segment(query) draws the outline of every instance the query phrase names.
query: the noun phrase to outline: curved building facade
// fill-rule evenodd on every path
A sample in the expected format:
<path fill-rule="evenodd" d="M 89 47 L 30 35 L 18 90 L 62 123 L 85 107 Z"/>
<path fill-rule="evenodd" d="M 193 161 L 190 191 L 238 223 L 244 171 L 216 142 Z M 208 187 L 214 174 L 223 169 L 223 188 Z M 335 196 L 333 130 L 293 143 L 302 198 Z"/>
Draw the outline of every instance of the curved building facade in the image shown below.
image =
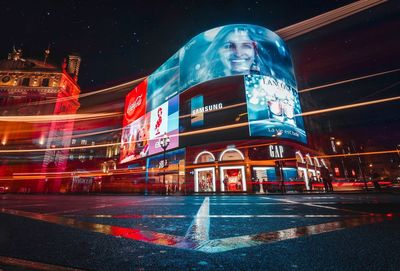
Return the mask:
<path fill-rule="evenodd" d="M 284 41 L 273 32 L 265 28 L 253 25 L 238 24 L 219 27 L 200 34 L 193 38 L 146 79 L 129 93 L 126 98 L 121 144 L 120 164 L 129 169 L 143 169 L 143 175 L 137 182 L 142 183 L 145 192 L 191 193 L 212 192 L 250 192 L 261 193 L 273 190 L 291 189 L 302 190 L 312 188 L 310 180 L 318 176 L 324 160 L 310 159 L 316 152 L 307 146 L 307 137 L 290 53 Z"/>

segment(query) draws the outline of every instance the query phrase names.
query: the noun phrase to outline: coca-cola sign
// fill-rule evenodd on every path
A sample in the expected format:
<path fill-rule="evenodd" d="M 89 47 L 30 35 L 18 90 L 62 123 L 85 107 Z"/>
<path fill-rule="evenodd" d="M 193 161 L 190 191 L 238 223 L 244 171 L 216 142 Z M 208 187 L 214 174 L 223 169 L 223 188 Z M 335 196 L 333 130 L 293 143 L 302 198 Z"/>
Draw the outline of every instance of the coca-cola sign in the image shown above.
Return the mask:
<path fill-rule="evenodd" d="M 137 107 L 139 107 L 142 103 L 142 95 L 140 95 L 134 99 L 132 100 L 134 101 L 130 101 L 130 102 L 127 109 L 127 113 L 128 115 L 132 115 L 135 111 Z"/>
<path fill-rule="evenodd" d="M 146 80 L 140 84 L 127 95 L 125 103 L 125 110 L 124 121 L 123 125 L 125 126 L 131 123 L 139 118 L 145 114 L 146 106 L 146 98 L 147 80 Z"/>

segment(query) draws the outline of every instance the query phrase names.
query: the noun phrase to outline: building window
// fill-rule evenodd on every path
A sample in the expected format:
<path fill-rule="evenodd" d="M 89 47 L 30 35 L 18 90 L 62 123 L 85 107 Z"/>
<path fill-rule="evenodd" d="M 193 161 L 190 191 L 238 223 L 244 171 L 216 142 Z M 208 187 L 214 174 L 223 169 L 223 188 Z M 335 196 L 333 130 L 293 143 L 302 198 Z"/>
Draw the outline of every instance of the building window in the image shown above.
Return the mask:
<path fill-rule="evenodd" d="M 22 86 L 29 86 L 30 78 L 23 78 L 22 82 Z"/>
<path fill-rule="evenodd" d="M 70 160 L 73 160 L 74 159 L 74 155 L 72 154 L 70 154 L 69 157 Z"/>
<path fill-rule="evenodd" d="M 71 144 L 74 145 L 76 144 L 76 139 L 72 139 Z"/>
<path fill-rule="evenodd" d="M 202 151 L 204 152 L 199 153 L 195 159 L 194 163 L 196 164 L 199 163 L 204 163 L 213 162 L 215 161 L 215 157 L 214 156 L 211 152 L 206 151 Z"/>
<path fill-rule="evenodd" d="M 81 145 L 87 145 L 87 140 L 83 139 L 82 141 L 81 139 Z"/>
<path fill-rule="evenodd" d="M 225 150 L 220 154 L 220 156 L 219 160 L 222 161 L 231 161 L 240 160 L 244 160 L 244 156 L 240 150 L 233 148 L 229 148 Z"/>
<path fill-rule="evenodd" d="M 46 78 L 42 80 L 42 86 L 47 87 L 49 86 L 49 78 Z"/>

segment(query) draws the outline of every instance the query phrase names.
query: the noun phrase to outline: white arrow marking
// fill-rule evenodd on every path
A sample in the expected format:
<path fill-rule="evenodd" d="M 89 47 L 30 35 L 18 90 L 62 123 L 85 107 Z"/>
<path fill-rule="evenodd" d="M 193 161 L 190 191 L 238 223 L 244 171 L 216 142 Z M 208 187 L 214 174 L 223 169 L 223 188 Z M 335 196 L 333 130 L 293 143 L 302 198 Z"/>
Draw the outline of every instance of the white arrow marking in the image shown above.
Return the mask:
<path fill-rule="evenodd" d="M 186 239 L 192 241 L 208 241 L 209 239 L 210 216 L 209 215 L 209 197 L 206 197 L 203 202 L 198 211 L 186 233 L 185 238 Z"/>

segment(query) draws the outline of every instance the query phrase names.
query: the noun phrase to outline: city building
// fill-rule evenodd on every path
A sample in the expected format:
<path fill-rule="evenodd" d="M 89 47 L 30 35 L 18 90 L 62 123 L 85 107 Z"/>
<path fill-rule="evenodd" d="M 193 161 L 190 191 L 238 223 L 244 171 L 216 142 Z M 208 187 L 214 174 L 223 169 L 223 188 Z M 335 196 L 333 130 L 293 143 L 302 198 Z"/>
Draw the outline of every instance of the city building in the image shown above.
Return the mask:
<path fill-rule="evenodd" d="M 255 25 L 229 25 L 207 31 L 195 37 L 128 94 L 126 98 L 119 166 L 115 173 L 127 172 L 123 176 L 127 188 L 136 185 L 138 191 L 146 193 L 232 193 L 236 192 L 259 193 L 289 190 L 311 190 L 320 179 L 321 169 L 329 167 L 327 160 L 316 157 L 325 154 L 308 141 L 308 132 L 313 128 L 305 126 L 289 50 L 282 39 L 270 30 Z"/>
<path fill-rule="evenodd" d="M 67 171 L 71 173 L 71 177 L 63 179 L 62 191 L 66 192 L 83 193 L 92 192 L 98 192 L 105 189 L 111 192 L 119 192 L 118 186 L 115 181 L 110 181 L 115 179 L 111 172 L 115 171 L 119 162 L 120 143 L 121 133 L 122 114 L 108 118 L 82 120 L 75 126 L 71 141 L 71 147 L 68 158 Z M 123 112 L 124 103 L 124 99 L 127 93 L 141 81 L 133 80 L 100 89 L 94 90 L 95 96 L 90 95 L 84 96 L 79 100 L 82 104 L 81 109 L 85 110 L 89 107 L 91 112 Z M 109 96 L 112 92 L 112 98 Z M 112 187 L 116 188 L 113 191 Z"/>
<path fill-rule="evenodd" d="M 0 132 L 1 139 L 0 150 L 18 150 L 16 151 L 3 153 L 0 163 L 0 182 L 7 186 L 11 192 L 29 193 L 40 192 L 59 192 L 62 178 L 59 174 L 64 172 L 66 168 L 71 138 L 74 126 L 73 117 L 61 120 L 57 116 L 76 113 L 80 105 L 79 100 L 80 88 L 78 84 L 78 77 L 81 58 L 75 54 L 68 55 L 62 65 L 54 65 L 48 62 L 50 51 L 46 49 L 43 60 L 23 58 L 22 51 L 14 48 L 7 59 L 0 60 Z"/>

